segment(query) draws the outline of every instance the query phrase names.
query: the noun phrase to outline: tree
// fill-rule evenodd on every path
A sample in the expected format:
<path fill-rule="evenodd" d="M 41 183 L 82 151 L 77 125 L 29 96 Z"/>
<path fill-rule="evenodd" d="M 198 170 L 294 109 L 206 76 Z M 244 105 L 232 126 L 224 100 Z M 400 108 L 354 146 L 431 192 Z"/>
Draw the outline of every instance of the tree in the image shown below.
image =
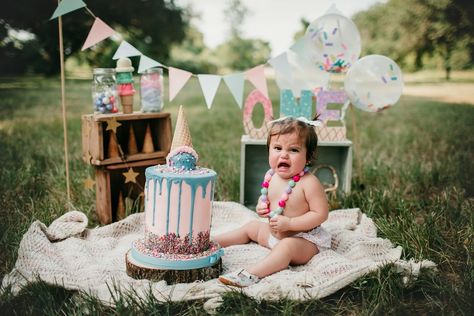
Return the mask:
<path fill-rule="evenodd" d="M 15 63 L 19 60 L 26 60 L 30 70 L 46 74 L 54 74 L 59 72 L 58 25 L 56 20 L 48 21 L 57 6 L 57 1 L 43 1 L 16 0 L 3 3 L 0 21 L 0 56 L 5 57 L 0 60 L 0 66 L 2 70 L 9 64 Z M 184 29 L 187 23 L 183 11 L 175 5 L 173 0 L 144 0 L 140 1 L 116 0 L 112 2 L 105 0 L 94 0 L 87 4 L 89 9 L 106 23 L 121 34 L 128 41 L 142 52 L 165 63 L 169 56 L 169 50 L 172 43 L 180 42 L 184 37 Z M 62 16 L 65 59 L 75 55 L 81 60 L 86 61 L 94 66 L 113 67 L 114 63 L 110 58 L 119 44 L 110 41 L 102 43 L 89 50 L 82 52 L 80 50 L 89 32 L 94 20 L 85 9 L 80 9 Z M 24 42 L 22 47 L 12 47 L 11 33 L 16 30 L 33 34 L 34 38 Z"/>
<path fill-rule="evenodd" d="M 246 6 L 242 4 L 241 0 L 231 0 L 227 6 L 224 11 L 224 15 L 229 19 L 230 24 L 229 26 L 231 39 L 234 38 L 241 38 L 242 34 L 242 26 L 246 16 L 251 13 Z"/>
<path fill-rule="evenodd" d="M 189 25 L 185 31 L 185 39 L 178 45 L 173 45 L 170 56 L 171 60 L 173 66 L 179 68 L 195 73 L 215 73 L 217 70 L 217 62 L 213 56 L 211 50 L 205 46 L 203 35 L 195 26 Z"/>
<path fill-rule="evenodd" d="M 224 12 L 229 21 L 230 37 L 228 41 L 218 46 L 215 53 L 218 61 L 221 68 L 226 68 L 230 70 L 245 70 L 266 62 L 270 55 L 271 51 L 269 43 L 265 41 L 257 39 L 247 39 L 242 37 L 242 25 L 246 16 L 251 13 L 242 3 L 240 0 L 231 0 Z"/>
<path fill-rule="evenodd" d="M 474 27 L 474 2 L 466 0 L 391 0 L 386 3 L 375 5 L 368 10 L 355 15 L 354 20 L 361 32 L 365 53 L 387 54 L 399 62 L 403 62 L 412 56 L 415 69 L 420 69 L 423 65 L 423 57 L 437 55 L 443 59 L 443 66 L 446 72 L 446 78 L 449 79 L 449 74 L 452 67 L 452 58 L 454 50 L 468 50 L 468 59 L 465 64 L 473 66 L 474 57 L 474 39 L 472 31 Z"/>

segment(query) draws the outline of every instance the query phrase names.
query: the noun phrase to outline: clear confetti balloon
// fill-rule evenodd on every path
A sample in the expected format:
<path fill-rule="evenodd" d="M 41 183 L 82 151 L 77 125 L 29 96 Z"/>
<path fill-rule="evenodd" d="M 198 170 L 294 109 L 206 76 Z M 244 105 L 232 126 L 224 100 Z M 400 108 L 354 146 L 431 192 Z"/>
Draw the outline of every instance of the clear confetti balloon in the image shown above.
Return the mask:
<path fill-rule="evenodd" d="M 324 15 L 312 22 L 308 27 L 305 34 L 312 44 L 312 58 L 319 69 L 332 73 L 344 73 L 356 62 L 360 55 L 361 51 L 361 39 L 360 34 L 355 24 L 350 19 L 335 11 Z"/>
<path fill-rule="evenodd" d="M 346 74 L 344 85 L 345 92 L 354 106 L 362 110 L 370 112 L 378 112 L 394 105 L 399 99 L 402 93 L 403 87 L 403 82 L 402 73 L 399 67 L 394 61 L 387 57 L 380 55 L 369 55 L 362 58 L 355 63 Z"/>
<path fill-rule="evenodd" d="M 277 73 L 276 76 L 277 83 L 280 89 L 290 89 L 296 97 L 299 97 L 302 90 L 313 90 L 317 88 L 325 87 L 329 81 L 329 73 L 322 71 L 317 67 L 304 55 L 289 50 L 287 53 L 287 58 L 291 71 L 291 76 L 285 76 Z"/>

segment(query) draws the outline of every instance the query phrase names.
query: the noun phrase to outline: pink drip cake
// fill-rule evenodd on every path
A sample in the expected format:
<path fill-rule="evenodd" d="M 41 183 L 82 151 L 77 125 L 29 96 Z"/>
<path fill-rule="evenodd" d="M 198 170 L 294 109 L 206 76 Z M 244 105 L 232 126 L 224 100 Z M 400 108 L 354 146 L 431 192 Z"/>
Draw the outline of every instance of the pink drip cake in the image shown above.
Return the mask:
<path fill-rule="evenodd" d="M 211 266 L 215 264 L 223 254 L 223 250 L 210 239 L 211 217 L 211 212 L 217 174 L 213 170 L 196 166 L 198 156 L 192 146 L 188 125 L 182 107 L 180 107 L 171 149 L 165 165 L 152 166 L 146 169 L 145 198 L 145 236 L 133 243 L 130 255 L 135 262 L 147 268 L 180 270 L 197 269 Z"/>

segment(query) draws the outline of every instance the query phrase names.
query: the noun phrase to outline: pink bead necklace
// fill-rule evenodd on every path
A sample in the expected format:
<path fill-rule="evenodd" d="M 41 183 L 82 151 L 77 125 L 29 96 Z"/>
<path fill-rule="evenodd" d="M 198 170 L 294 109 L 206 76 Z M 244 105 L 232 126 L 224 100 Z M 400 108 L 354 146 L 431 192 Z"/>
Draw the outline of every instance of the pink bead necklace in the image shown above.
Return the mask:
<path fill-rule="evenodd" d="M 290 194 L 295 186 L 305 174 L 309 172 L 309 167 L 305 165 L 305 168 L 298 174 L 294 176 L 289 180 L 288 185 L 281 196 L 280 200 L 278 202 L 278 208 L 270 212 L 269 217 L 272 218 L 282 213 L 283 212 Z M 264 203 L 268 203 L 268 188 L 272 177 L 275 173 L 273 169 L 267 170 L 267 172 L 261 185 L 262 186 L 260 200 Z"/>

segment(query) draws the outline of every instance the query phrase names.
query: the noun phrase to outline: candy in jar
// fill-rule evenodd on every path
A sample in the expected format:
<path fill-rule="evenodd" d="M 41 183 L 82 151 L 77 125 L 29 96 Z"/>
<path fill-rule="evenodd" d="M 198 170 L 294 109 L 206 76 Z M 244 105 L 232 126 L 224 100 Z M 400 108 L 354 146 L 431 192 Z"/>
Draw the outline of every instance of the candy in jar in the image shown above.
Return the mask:
<path fill-rule="evenodd" d="M 93 72 L 92 94 L 93 104 L 93 108 L 94 112 L 103 114 L 108 113 L 118 113 L 117 96 L 117 91 L 115 79 L 115 70 L 111 68 L 95 68 Z"/>
<path fill-rule="evenodd" d="M 141 76 L 140 81 L 140 86 L 141 106 L 143 112 L 160 112 L 163 107 L 163 76 L 161 68 L 152 68 L 144 71 Z"/>

